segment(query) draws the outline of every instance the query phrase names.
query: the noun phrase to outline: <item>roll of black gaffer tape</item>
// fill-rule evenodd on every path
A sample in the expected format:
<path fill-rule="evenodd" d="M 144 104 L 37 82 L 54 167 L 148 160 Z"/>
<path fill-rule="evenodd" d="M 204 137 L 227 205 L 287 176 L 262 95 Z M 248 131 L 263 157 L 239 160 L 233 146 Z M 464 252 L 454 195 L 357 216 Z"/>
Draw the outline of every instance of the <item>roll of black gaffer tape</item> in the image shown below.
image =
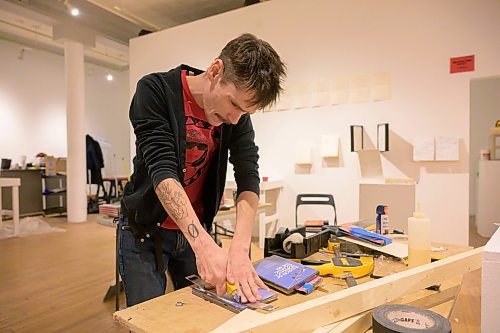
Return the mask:
<path fill-rule="evenodd" d="M 451 326 L 448 320 L 442 316 L 429 310 L 401 304 L 386 304 L 378 307 L 374 309 L 372 316 L 373 333 L 451 333 Z"/>

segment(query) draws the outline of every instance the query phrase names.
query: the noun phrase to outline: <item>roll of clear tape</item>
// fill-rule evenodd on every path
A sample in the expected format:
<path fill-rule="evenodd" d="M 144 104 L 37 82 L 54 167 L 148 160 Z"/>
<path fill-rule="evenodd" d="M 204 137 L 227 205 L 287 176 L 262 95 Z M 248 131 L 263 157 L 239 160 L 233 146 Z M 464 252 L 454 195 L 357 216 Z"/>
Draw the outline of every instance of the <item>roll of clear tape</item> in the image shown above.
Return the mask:
<path fill-rule="evenodd" d="M 283 241 L 283 250 L 288 253 L 291 253 L 291 248 L 292 244 L 299 244 L 303 243 L 304 236 L 303 236 L 299 233 L 294 233 L 289 236 Z"/>

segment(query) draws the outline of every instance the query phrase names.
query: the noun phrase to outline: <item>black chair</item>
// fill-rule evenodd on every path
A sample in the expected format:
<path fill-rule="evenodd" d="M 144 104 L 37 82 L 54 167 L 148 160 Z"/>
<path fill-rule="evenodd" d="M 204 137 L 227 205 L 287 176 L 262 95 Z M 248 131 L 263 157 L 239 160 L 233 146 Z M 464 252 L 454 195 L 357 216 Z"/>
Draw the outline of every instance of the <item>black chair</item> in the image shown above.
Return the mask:
<path fill-rule="evenodd" d="M 299 194 L 296 199 L 295 220 L 295 226 L 298 227 L 298 221 L 297 217 L 298 207 L 301 205 L 328 205 L 332 206 L 334 213 L 334 226 L 337 226 L 337 215 L 336 208 L 334 200 L 333 195 L 329 194 Z"/>

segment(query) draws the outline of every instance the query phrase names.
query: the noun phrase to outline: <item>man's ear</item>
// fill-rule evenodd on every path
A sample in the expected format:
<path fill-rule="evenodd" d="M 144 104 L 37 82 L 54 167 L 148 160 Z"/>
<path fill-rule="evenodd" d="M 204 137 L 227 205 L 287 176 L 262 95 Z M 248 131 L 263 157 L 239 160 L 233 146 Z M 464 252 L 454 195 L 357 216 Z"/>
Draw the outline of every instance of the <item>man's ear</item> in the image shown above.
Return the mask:
<path fill-rule="evenodd" d="M 220 59 L 215 59 L 211 65 L 210 66 L 207 72 L 208 72 L 209 79 L 212 81 L 213 80 L 220 79 L 222 76 L 224 69 L 224 65 L 222 60 Z"/>

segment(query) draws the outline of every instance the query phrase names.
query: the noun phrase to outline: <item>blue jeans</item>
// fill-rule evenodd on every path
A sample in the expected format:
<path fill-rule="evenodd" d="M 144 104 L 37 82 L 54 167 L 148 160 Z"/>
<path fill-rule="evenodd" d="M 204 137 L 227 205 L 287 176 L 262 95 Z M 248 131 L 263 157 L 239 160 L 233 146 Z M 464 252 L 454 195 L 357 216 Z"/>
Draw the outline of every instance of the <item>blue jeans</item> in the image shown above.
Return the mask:
<path fill-rule="evenodd" d="M 127 306 L 131 306 L 142 302 L 165 294 L 166 286 L 166 276 L 165 271 L 160 272 L 157 270 L 154 239 L 152 237 L 148 238 L 144 238 L 144 242 L 136 241 L 125 217 L 120 217 L 120 221 L 118 225 L 117 232 L 118 245 L 117 251 L 120 275 L 124 284 Z M 162 259 L 165 267 L 168 271 L 173 282 L 173 286 L 175 290 L 185 287 L 192 284 L 184 278 L 192 274 L 197 274 L 196 260 L 194 253 L 186 239 L 180 230 L 171 230 L 160 228 L 160 232 L 162 237 Z"/>

